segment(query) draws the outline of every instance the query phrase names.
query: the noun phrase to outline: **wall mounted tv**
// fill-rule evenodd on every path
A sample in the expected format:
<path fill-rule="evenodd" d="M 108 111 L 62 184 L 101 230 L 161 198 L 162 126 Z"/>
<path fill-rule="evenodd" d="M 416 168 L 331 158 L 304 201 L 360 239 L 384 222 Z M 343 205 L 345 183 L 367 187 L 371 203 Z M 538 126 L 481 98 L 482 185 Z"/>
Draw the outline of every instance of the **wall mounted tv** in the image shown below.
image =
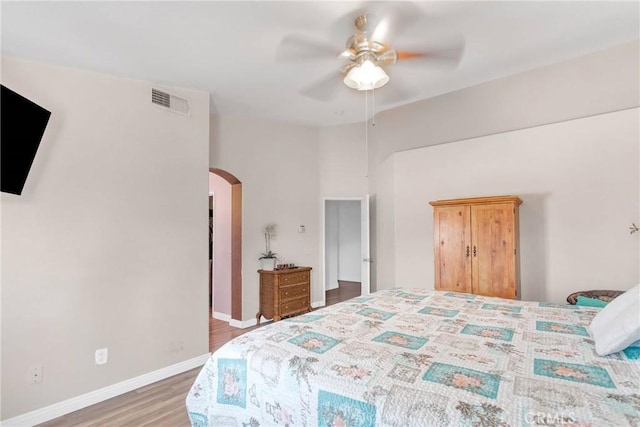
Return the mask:
<path fill-rule="evenodd" d="M 0 84 L 1 88 L 0 103 L 0 191 L 20 195 L 22 191 L 36 153 L 48 122 L 51 113 L 33 102 Z"/>

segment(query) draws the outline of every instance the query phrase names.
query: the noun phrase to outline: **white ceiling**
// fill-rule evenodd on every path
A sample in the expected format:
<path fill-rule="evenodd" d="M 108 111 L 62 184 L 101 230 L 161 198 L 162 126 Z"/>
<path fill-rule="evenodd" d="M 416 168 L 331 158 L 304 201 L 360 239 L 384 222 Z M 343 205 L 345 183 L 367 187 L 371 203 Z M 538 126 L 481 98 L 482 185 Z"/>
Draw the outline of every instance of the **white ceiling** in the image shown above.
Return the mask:
<path fill-rule="evenodd" d="M 361 121 L 364 117 L 364 94 L 340 86 L 337 98 L 329 102 L 321 102 L 302 95 L 300 91 L 340 66 L 337 60 L 296 63 L 276 61 L 276 49 L 285 35 L 294 33 L 307 35 L 334 44 L 338 55 L 352 29 L 348 15 L 364 3 L 317 1 L 280 2 L 269 1 L 159 2 L 2 2 L 2 54 L 151 81 L 163 85 L 188 87 L 211 92 L 213 113 L 267 118 L 295 123 L 324 126 Z M 447 32 L 460 32 L 466 40 L 464 57 L 456 69 L 445 71 L 420 67 L 401 67 L 390 70 L 391 80 L 387 87 L 401 85 L 411 94 L 400 102 L 376 107 L 382 110 L 604 49 L 640 38 L 639 2 L 575 2 L 512 1 L 488 2 L 429 1 L 417 3 L 429 18 L 410 28 L 392 44 L 397 48 L 413 44 L 424 46 Z"/>

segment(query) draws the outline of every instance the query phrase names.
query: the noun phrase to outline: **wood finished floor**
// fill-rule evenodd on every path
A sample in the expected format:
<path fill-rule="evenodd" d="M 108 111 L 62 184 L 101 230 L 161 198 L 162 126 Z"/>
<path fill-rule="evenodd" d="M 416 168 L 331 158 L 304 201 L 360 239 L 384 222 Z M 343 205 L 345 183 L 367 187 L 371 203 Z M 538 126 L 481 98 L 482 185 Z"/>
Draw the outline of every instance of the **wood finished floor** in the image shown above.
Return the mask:
<path fill-rule="evenodd" d="M 72 426 L 77 427 L 175 427 L 190 426 L 185 406 L 185 398 L 201 367 L 180 374 L 74 412 L 39 425 L 39 427 L 65 427 Z M 230 327 L 227 322 L 214 319 L 210 316 L 210 351 L 214 351 L 230 340 L 258 327 L 242 329 Z M 328 306 L 360 295 L 360 283 L 339 281 L 340 287 L 326 292 L 326 305 Z"/>
<path fill-rule="evenodd" d="M 361 291 L 361 282 L 339 281 L 339 287 L 335 289 L 330 290 L 325 292 L 326 302 L 326 307 L 337 303 L 343 301 L 359 296 Z"/>

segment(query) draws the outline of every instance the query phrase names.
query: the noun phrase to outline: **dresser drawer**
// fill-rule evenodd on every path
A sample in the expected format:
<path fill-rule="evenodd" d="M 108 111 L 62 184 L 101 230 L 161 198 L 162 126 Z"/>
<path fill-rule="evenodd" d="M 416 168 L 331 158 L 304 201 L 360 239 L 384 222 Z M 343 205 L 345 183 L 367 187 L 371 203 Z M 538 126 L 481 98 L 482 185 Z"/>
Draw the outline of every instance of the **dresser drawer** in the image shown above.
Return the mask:
<path fill-rule="evenodd" d="M 308 298 L 304 297 L 299 299 L 284 301 L 280 303 L 280 308 L 281 316 L 287 316 L 287 315 L 303 311 L 307 311 L 308 307 Z"/>
<path fill-rule="evenodd" d="M 297 285 L 284 286 L 280 288 L 280 300 L 283 301 L 300 297 L 305 297 L 309 295 L 309 288 L 308 284 L 301 284 Z"/>
<path fill-rule="evenodd" d="M 260 309 L 256 315 L 256 321 L 259 326 L 262 315 L 263 316 L 274 321 L 278 321 L 285 317 L 299 314 L 311 311 L 310 300 L 311 285 L 310 281 L 311 275 L 310 276 L 311 267 L 299 267 L 294 269 L 276 270 L 259 270 L 260 278 L 260 298 L 259 305 Z"/>
<path fill-rule="evenodd" d="M 302 283 L 308 283 L 310 279 L 309 271 L 305 271 L 303 272 L 291 273 L 285 274 L 280 277 L 280 281 L 281 285 L 288 285 Z"/>

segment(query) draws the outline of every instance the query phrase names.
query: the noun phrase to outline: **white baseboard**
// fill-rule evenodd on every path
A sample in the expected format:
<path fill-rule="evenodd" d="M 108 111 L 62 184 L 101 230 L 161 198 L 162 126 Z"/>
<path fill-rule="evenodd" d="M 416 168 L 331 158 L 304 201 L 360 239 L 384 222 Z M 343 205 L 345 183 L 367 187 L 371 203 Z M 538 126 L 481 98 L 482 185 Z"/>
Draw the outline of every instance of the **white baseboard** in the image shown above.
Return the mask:
<path fill-rule="evenodd" d="M 248 320 L 242 321 L 231 319 L 229 321 L 229 325 L 233 327 L 240 328 L 245 329 L 243 328 L 248 328 L 257 325 L 257 320 L 254 318 Z M 324 307 L 326 302 L 320 301 L 312 302 L 311 305 L 312 308 Z M 272 322 L 272 320 L 267 319 L 263 316 L 261 316 L 261 325 Z"/>
<path fill-rule="evenodd" d="M 234 319 L 232 319 L 230 315 L 225 314 L 217 312 L 213 312 L 212 316 L 216 319 L 228 322 L 230 326 L 242 329 L 257 325 L 256 319 L 251 319 L 246 321 L 242 321 Z"/>
<path fill-rule="evenodd" d="M 244 329 L 253 326 L 255 326 L 257 323 L 256 319 L 251 319 L 246 321 L 242 321 L 234 319 L 229 320 L 229 325 L 233 327 L 240 328 Z"/>
<path fill-rule="evenodd" d="M 245 321 L 241 321 L 233 319 L 229 320 L 229 325 L 233 327 L 245 329 L 257 325 L 257 319 L 253 318 Z M 261 325 L 272 322 L 272 320 L 267 319 L 263 316 L 261 316 Z"/>
<path fill-rule="evenodd" d="M 228 323 L 231 319 L 231 317 L 230 315 L 214 311 L 212 315 L 213 317 L 214 318 L 223 321 L 227 321 Z"/>
<path fill-rule="evenodd" d="M 5 420 L 0 422 L 0 427 L 20 427 L 33 426 L 56 418 L 89 406 L 128 392 L 181 373 L 202 365 L 210 358 L 210 352 L 185 361 L 136 377 L 69 399 Z"/>

